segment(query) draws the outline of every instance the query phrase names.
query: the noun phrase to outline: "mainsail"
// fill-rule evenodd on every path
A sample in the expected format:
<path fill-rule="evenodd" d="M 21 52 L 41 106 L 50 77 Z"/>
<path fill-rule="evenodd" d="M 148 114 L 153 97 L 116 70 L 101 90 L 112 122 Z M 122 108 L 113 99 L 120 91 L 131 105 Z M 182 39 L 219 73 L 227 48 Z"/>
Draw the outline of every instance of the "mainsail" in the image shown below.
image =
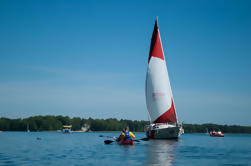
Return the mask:
<path fill-rule="evenodd" d="M 171 122 L 176 123 L 177 119 L 175 110 L 173 97 L 169 79 L 166 63 L 161 41 L 160 34 L 158 27 L 158 23 L 156 18 L 154 29 L 152 36 L 149 56 L 148 61 L 148 67 L 146 79 L 146 100 L 148 112 L 149 112 L 150 120 L 153 123 L 166 123 Z"/>

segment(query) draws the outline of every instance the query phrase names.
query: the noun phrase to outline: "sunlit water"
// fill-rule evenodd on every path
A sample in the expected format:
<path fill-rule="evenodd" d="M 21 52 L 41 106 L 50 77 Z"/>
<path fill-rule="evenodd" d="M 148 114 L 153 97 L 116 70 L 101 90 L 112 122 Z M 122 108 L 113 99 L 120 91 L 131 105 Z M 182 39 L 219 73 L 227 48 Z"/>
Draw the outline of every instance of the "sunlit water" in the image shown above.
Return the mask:
<path fill-rule="evenodd" d="M 251 165 L 251 135 L 230 134 L 226 134 L 224 138 L 211 137 L 205 134 L 188 134 L 182 135 L 178 141 L 172 140 L 161 140 L 141 141 L 133 146 L 120 146 L 114 142 L 109 145 L 105 145 L 103 141 L 110 138 L 99 137 L 99 135 L 115 136 L 119 133 L 82 133 L 64 134 L 53 132 L 2 132 L 0 135 L 0 165 L 44 165 L 58 165 L 63 166 L 74 165 L 78 166 L 83 165 L 119 165 L 175 165 L 192 165 Z M 137 138 L 142 138 L 146 136 L 142 133 L 136 133 Z M 41 140 L 37 140 L 38 136 Z"/>

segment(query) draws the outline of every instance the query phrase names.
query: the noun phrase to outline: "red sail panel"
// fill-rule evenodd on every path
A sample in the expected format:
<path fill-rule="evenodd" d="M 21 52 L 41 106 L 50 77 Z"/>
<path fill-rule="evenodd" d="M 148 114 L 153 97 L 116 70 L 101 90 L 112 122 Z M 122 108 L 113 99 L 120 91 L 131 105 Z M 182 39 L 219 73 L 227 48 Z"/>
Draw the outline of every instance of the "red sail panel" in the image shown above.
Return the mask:
<path fill-rule="evenodd" d="M 148 60 L 148 64 L 150 61 L 151 57 L 156 57 L 161 59 L 164 60 L 164 56 L 161 42 L 160 35 L 158 27 L 157 19 L 155 22 L 155 24 L 152 36 L 150 50 Z"/>
<path fill-rule="evenodd" d="M 163 114 L 154 121 L 154 123 L 166 123 L 171 122 L 176 123 L 177 121 L 175 110 L 174 103 L 172 99 L 172 101 L 171 108 L 169 109 Z"/>

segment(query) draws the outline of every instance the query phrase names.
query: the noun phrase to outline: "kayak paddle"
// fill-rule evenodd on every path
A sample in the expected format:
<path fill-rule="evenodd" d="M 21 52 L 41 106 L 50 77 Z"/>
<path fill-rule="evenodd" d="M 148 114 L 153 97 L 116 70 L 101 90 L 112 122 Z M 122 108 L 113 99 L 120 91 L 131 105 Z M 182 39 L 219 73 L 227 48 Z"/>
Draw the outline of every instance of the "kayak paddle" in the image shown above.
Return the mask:
<path fill-rule="evenodd" d="M 105 140 L 104 142 L 105 144 L 109 144 L 113 142 L 114 142 L 116 141 L 109 140 Z"/>
<path fill-rule="evenodd" d="M 105 140 L 104 143 L 107 144 L 112 144 L 110 143 L 114 142 L 116 141 L 109 140 Z M 138 140 L 132 140 L 135 142 L 141 142 Z"/>
<path fill-rule="evenodd" d="M 114 137 L 110 136 L 99 135 L 99 137 L 104 137 L 108 138 L 112 138 Z"/>
<path fill-rule="evenodd" d="M 148 138 L 142 138 L 138 140 L 148 141 L 150 139 Z"/>

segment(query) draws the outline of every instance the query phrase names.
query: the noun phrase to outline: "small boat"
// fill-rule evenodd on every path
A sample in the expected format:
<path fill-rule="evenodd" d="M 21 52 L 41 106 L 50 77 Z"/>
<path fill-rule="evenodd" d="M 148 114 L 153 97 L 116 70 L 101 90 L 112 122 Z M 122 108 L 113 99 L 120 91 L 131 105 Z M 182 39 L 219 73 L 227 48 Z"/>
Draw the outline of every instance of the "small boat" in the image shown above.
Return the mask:
<path fill-rule="evenodd" d="M 117 143 L 120 145 L 134 145 L 134 141 L 132 140 L 121 140 Z"/>
<path fill-rule="evenodd" d="M 72 126 L 70 125 L 64 125 L 62 131 L 62 133 L 67 134 L 71 133 L 72 131 L 71 130 Z"/>
<path fill-rule="evenodd" d="M 209 134 L 211 135 L 209 136 L 216 137 L 224 137 L 224 134 L 219 130 L 218 132 L 214 131 L 212 132 L 211 130 Z"/>
<path fill-rule="evenodd" d="M 120 145 L 134 145 L 134 141 L 132 140 L 125 140 L 123 139 L 118 141 L 118 138 L 117 137 L 113 137 L 114 140 Z"/>
<path fill-rule="evenodd" d="M 30 132 L 29 128 L 29 124 L 27 124 L 27 132 Z"/>

